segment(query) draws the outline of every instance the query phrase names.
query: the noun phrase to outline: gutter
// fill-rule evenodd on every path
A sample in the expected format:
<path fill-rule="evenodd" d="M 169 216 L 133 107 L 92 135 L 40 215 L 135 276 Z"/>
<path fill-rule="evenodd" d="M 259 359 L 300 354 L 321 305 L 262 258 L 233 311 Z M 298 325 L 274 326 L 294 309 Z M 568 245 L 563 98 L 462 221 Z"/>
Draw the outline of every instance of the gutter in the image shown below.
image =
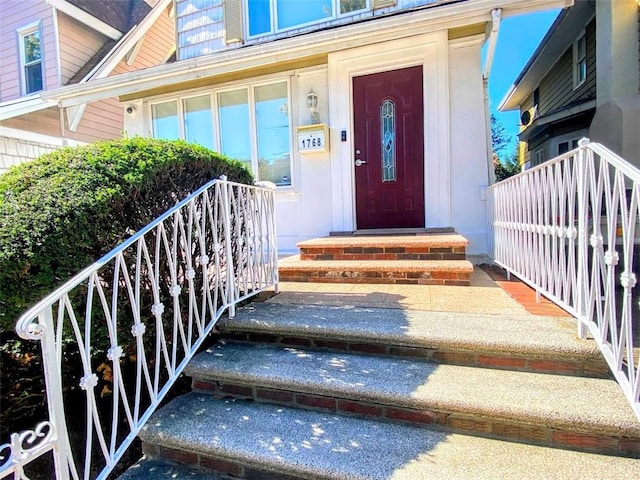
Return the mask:
<path fill-rule="evenodd" d="M 495 173 L 493 163 L 493 156 L 494 154 L 492 142 L 491 127 L 491 119 L 488 88 L 488 82 L 496 47 L 502 16 L 502 9 L 495 9 L 491 11 L 492 22 L 491 29 L 489 36 L 489 43 L 487 49 L 487 55 L 485 59 L 485 64 L 482 77 L 483 81 L 483 89 L 485 113 L 485 125 L 486 141 L 488 177 L 489 186 L 495 183 Z"/>

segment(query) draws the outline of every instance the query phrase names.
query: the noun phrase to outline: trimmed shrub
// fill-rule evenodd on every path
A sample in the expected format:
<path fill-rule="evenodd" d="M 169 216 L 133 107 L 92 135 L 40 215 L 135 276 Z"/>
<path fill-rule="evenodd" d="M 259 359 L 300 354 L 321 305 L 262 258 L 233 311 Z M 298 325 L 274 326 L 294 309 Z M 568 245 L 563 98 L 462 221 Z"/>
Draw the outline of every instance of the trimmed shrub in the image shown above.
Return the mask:
<path fill-rule="evenodd" d="M 241 183 L 253 183 L 253 177 L 239 161 L 230 159 L 199 146 L 180 141 L 164 141 L 137 137 L 132 139 L 100 142 L 87 146 L 62 149 L 45 155 L 34 161 L 19 165 L 0 177 L 0 326 L 3 394 L 2 419 L 4 437 L 11 405 L 21 406 L 9 390 L 16 385 L 16 395 L 30 394 L 34 400 L 41 393 L 38 387 L 24 389 L 26 383 L 18 378 L 7 379 L 5 375 L 23 375 L 23 380 L 37 371 L 37 345 L 19 340 L 14 333 L 15 323 L 20 314 L 48 293 L 119 244 L 124 240 L 207 182 L 224 174 L 229 180 Z M 30 407 L 24 406 L 24 412 L 13 412 L 14 417 L 27 415 Z"/>

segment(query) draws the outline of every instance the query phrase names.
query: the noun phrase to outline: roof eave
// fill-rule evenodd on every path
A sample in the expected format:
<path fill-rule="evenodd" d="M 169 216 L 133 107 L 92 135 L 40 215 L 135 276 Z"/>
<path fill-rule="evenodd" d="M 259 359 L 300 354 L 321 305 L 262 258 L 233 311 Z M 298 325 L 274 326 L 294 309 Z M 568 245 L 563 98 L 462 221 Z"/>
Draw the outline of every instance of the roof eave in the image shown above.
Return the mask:
<path fill-rule="evenodd" d="M 309 42 L 301 42 L 297 36 L 272 42 L 223 52 L 101 79 L 97 79 L 43 93 L 43 98 L 58 101 L 61 106 L 68 107 L 88 102 L 122 95 L 139 93 L 170 82 L 177 82 L 255 67 L 279 61 L 293 60 L 312 55 L 325 54 L 345 48 L 345 44 L 361 44 L 361 40 L 381 41 L 424 33 L 420 28 L 426 31 L 442 30 L 475 22 L 491 22 L 491 10 L 502 7 L 504 16 L 545 9 L 565 7 L 574 0 L 514 0 L 505 5 L 503 0 L 475 0 L 472 5 L 462 2 L 424 10 L 412 11 L 410 20 L 405 16 L 380 17 L 374 21 L 348 25 L 336 30 L 324 30 L 308 34 Z"/>

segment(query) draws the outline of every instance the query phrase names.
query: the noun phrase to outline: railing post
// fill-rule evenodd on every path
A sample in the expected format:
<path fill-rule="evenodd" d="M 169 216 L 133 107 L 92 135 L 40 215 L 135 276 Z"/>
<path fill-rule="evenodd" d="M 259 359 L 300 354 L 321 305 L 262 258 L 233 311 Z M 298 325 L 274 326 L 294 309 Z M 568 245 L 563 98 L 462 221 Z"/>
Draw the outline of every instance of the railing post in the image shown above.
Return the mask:
<path fill-rule="evenodd" d="M 576 168 L 577 172 L 578 222 L 578 233 L 577 237 L 578 241 L 577 294 L 577 301 L 576 310 L 578 314 L 578 334 L 580 338 L 586 338 L 587 334 L 586 322 L 587 304 L 588 266 L 587 241 L 587 231 L 586 233 L 587 222 L 588 180 L 586 172 L 586 154 L 587 146 L 591 141 L 587 138 L 583 138 L 578 142 L 579 147 L 577 154 Z"/>
<path fill-rule="evenodd" d="M 55 329 L 52 306 L 48 305 L 38 316 L 39 324 L 37 333 L 32 331 L 32 334 L 38 334 L 41 343 L 42 357 L 47 403 L 50 422 L 55 430 L 56 441 L 53 450 L 54 461 L 57 480 L 68 480 L 71 457 L 71 451 L 64 409 L 60 360 L 55 343 Z M 64 308 L 61 304 L 59 308 Z"/>
<path fill-rule="evenodd" d="M 227 302 L 229 306 L 229 318 L 235 317 L 236 298 L 235 291 L 235 269 L 233 255 L 231 227 L 231 206 L 229 190 L 229 186 L 226 175 L 220 175 L 220 181 L 222 190 L 223 212 L 225 235 L 226 254 L 227 260 L 226 267 L 227 281 Z"/>

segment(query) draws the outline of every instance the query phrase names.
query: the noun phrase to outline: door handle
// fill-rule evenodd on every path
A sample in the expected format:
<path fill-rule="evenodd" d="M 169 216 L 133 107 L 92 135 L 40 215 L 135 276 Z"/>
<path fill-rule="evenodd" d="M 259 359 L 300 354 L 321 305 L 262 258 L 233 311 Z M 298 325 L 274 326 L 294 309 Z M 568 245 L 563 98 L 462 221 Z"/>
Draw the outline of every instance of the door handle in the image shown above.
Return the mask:
<path fill-rule="evenodd" d="M 367 163 L 367 162 L 360 159 L 356 159 L 355 162 L 354 161 L 356 167 L 358 167 L 362 166 L 362 165 Z"/>

